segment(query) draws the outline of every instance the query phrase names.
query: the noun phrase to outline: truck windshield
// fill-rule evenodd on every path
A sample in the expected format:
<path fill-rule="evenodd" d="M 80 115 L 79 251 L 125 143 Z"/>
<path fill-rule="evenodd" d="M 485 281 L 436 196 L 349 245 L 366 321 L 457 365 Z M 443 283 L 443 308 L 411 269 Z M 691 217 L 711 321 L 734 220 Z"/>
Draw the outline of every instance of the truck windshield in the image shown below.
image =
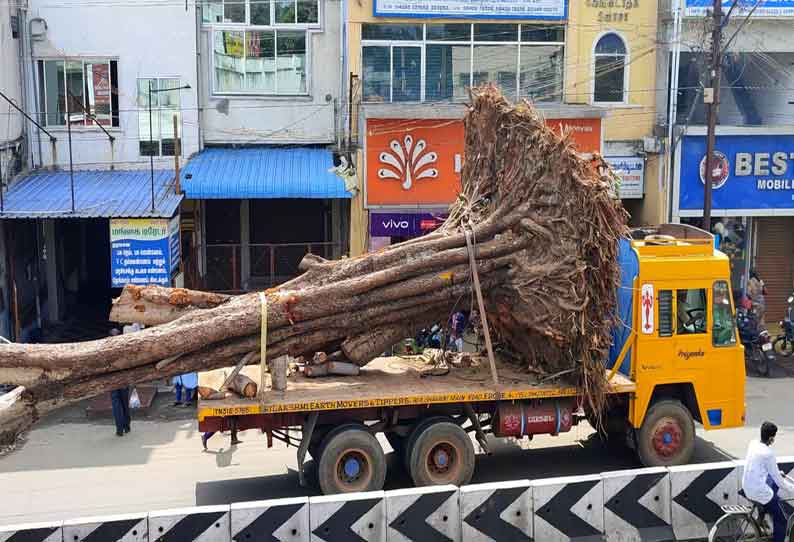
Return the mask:
<path fill-rule="evenodd" d="M 730 346 L 736 344 L 735 333 L 735 321 L 731 303 L 729 286 L 726 281 L 716 281 L 713 286 L 713 342 L 714 346 Z"/>

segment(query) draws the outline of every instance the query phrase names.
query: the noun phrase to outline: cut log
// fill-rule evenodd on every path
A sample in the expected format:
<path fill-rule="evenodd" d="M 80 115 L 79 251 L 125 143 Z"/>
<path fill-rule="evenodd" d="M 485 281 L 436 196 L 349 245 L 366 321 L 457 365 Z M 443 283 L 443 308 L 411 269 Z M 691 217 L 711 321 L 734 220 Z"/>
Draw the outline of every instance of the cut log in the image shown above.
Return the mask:
<path fill-rule="evenodd" d="M 254 380 L 244 374 L 237 374 L 231 381 L 228 386 L 229 389 L 246 398 L 252 398 L 256 396 L 258 387 Z"/>
<path fill-rule="evenodd" d="M 472 101 L 465 119 L 465 160 L 462 175 L 462 193 L 449 210 L 449 217 L 436 233 L 387 247 L 379 252 L 332 262 L 310 254 L 301 262 L 302 275 L 267 292 L 267 360 L 283 355 L 313 357 L 315 352 L 340 352 L 355 365 L 362 366 L 398 341 L 434 323 L 446 324 L 452 311 L 471 306 L 472 270 L 464 231 L 469 229 L 483 297 L 494 339 L 534 374 L 553 374 L 571 369 L 593 411 L 600 411 L 606 388 L 602 360 L 608 348 L 618 282 L 617 240 L 626 233 L 626 213 L 611 195 L 617 178 L 598 155 L 590 162 L 579 157 L 569 137 L 555 135 L 528 103 L 510 105 L 495 88 L 488 86 L 472 90 Z M 258 293 L 230 296 L 180 289 L 127 286 L 112 308 L 111 320 L 153 326 L 136 333 L 75 344 L 0 344 L 0 381 L 26 386 L 12 407 L 0 410 L 0 426 L 11 436 L 52 408 L 126 385 L 188 372 L 235 365 L 245 353 L 260 351 L 262 305 Z"/>

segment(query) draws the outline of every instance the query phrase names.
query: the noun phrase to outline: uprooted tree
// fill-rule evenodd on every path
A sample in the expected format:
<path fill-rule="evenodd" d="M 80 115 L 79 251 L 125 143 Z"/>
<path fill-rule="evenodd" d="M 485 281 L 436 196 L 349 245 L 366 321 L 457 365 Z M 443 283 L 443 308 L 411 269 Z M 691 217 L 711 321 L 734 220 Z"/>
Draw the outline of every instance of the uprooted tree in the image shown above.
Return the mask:
<path fill-rule="evenodd" d="M 267 316 L 267 357 L 310 355 L 317 351 L 342 351 L 350 361 L 363 366 L 397 341 L 433 323 L 446 320 L 454 306 L 468 306 L 472 287 L 466 236 L 472 240 L 492 334 L 535 373 L 555 373 L 572 368 L 584 395 L 595 409 L 602 405 L 606 385 L 602 363 L 608 347 L 619 274 L 617 259 L 618 238 L 625 234 L 625 212 L 612 195 L 613 176 L 598 157 L 585 159 L 576 152 L 569 137 L 556 135 L 528 103 L 510 105 L 493 86 L 474 89 L 465 122 L 466 142 L 461 195 L 451 207 L 448 219 L 437 232 L 358 257 L 331 261 L 308 254 L 301 263 L 302 275 L 265 293 Z M 139 332 L 82 343 L 0 345 L 0 381 L 21 386 L 0 410 L 0 438 L 11 439 L 43 414 L 62 405 L 127 385 L 187 372 L 235 365 L 246 353 L 259 352 L 262 301 L 258 292 L 234 297 L 180 289 L 127 287 L 114 306 L 112 320 L 153 325 Z M 251 363 L 259 361 L 257 353 L 248 357 Z"/>

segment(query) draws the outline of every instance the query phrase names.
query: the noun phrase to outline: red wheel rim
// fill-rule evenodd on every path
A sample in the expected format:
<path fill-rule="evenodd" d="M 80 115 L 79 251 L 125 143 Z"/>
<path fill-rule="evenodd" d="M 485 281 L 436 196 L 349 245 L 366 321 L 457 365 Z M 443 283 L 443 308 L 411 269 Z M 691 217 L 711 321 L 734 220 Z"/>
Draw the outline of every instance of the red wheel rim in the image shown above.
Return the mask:
<path fill-rule="evenodd" d="M 660 456 L 667 458 L 673 456 L 680 451 L 682 443 L 683 431 L 679 423 L 676 419 L 667 417 L 660 420 L 657 423 L 652 434 L 652 442 L 654 451 Z"/>

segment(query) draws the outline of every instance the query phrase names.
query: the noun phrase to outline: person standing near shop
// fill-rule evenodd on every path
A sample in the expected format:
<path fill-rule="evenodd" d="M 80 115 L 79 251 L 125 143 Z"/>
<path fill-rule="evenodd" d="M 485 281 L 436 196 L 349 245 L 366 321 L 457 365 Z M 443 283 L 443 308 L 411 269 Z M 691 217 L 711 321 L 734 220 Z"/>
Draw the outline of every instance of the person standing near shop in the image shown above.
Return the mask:
<path fill-rule="evenodd" d="M 750 272 L 750 279 L 748 285 L 747 292 L 752 304 L 752 309 L 756 316 L 759 325 L 764 325 L 765 306 L 765 296 L 767 292 L 764 282 L 759 276 L 754 268 Z"/>
<path fill-rule="evenodd" d="M 131 430 L 131 419 L 129 407 L 129 400 L 130 398 L 129 387 L 125 387 L 111 391 L 111 402 L 112 412 L 116 428 L 116 435 L 120 437 L 127 433 Z M 110 336 L 118 336 L 120 333 L 116 327 L 110 330 Z"/>

